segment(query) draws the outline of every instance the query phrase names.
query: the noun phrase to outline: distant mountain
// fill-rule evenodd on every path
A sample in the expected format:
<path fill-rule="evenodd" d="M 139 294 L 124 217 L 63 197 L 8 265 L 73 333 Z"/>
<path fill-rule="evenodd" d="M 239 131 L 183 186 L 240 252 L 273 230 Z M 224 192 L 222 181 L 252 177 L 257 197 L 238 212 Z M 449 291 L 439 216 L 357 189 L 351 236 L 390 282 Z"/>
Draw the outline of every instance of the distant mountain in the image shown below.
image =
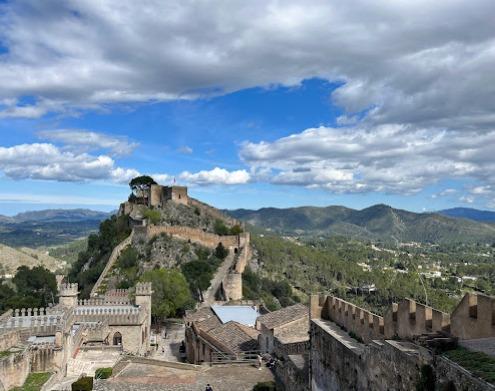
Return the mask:
<path fill-rule="evenodd" d="M 15 247 L 31 247 L 46 246 L 64 244 L 77 239 L 88 236 L 91 233 L 97 231 L 100 223 L 112 214 L 85 209 L 48 209 L 50 210 L 31 211 L 18 214 L 12 217 L 0 216 L 0 243 Z"/>
<path fill-rule="evenodd" d="M 356 210 L 340 206 L 318 207 L 303 207 L 282 209 L 272 208 L 264 208 L 256 211 L 243 209 L 227 211 L 234 217 L 256 226 L 282 234 L 295 235 L 338 235 L 360 239 L 380 240 L 386 242 L 416 242 L 439 243 L 462 242 L 484 242 L 491 243 L 495 242 L 495 225 L 460 219 L 456 219 L 433 213 L 415 213 L 380 204 L 361 210 Z"/>
<path fill-rule="evenodd" d="M 460 208 L 454 208 L 438 211 L 437 213 L 450 217 L 461 218 L 469 219 L 477 221 L 484 222 L 495 223 L 495 212 L 491 211 L 479 210 L 471 208 L 464 208 L 458 207 Z"/>
<path fill-rule="evenodd" d="M 11 218 L 11 222 L 17 223 L 30 221 L 31 222 L 48 222 L 63 221 L 68 222 L 92 220 L 101 221 L 109 217 L 109 213 L 84 209 L 46 209 L 48 210 L 31 211 L 20 213 Z"/>

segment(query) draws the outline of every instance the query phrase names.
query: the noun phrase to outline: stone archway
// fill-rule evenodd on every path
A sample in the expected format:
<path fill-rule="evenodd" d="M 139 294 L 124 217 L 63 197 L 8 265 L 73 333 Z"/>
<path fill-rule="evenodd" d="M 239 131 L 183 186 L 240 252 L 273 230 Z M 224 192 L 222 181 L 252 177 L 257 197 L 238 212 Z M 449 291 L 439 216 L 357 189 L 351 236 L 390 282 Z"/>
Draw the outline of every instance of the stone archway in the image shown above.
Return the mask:
<path fill-rule="evenodd" d="M 121 346 L 122 344 L 122 336 L 120 332 L 115 332 L 113 336 L 113 345 L 117 346 Z"/>

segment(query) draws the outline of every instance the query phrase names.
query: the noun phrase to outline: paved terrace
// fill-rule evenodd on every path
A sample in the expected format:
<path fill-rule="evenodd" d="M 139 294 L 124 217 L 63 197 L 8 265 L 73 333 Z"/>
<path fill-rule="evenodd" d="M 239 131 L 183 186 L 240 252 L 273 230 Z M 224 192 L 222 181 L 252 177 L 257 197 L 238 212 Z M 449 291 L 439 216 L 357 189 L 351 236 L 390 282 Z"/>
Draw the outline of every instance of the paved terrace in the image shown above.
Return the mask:
<path fill-rule="evenodd" d="M 193 370 L 173 368 L 161 366 L 145 364 L 131 363 L 114 378 L 98 382 L 94 389 L 98 391 L 165 391 L 204 391 L 206 384 L 210 383 L 215 391 L 251 391 L 255 384 L 259 382 L 273 380 L 273 374 L 264 366 L 261 371 L 252 366 L 240 365 L 226 365 L 200 368 L 200 370 Z"/>

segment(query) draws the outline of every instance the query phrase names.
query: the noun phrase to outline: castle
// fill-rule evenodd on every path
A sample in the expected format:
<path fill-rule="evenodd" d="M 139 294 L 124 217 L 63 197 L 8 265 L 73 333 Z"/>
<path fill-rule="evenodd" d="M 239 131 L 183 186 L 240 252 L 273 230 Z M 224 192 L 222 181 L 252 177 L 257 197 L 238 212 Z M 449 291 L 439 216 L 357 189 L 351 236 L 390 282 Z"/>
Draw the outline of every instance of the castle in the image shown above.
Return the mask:
<path fill-rule="evenodd" d="M 59 288 L 59 304 L 49 308 L 34 308 L 10 310 L 0 316 L 0 351 L 7 352 L 0 362 L 0 390 L 7 390 L 13 387 L 22 386 L 29 373 L 37 371 L 47 371 L 56 373 L 49 382 L 60 382 L 71 370 L 71 366 L 80 352 L 93 349 L 111 352 L 121 352 L 137 355 L 146 355 L 150 349 L 151 303 L 152 288 L 150 283 L 138 283 L 133 292 L 135 299 L 132 303 L 130 290 L 116 290 L 107 292 L 101 299 L 78 300 L 78 285 L 73 283 L 60 283 Z"/>

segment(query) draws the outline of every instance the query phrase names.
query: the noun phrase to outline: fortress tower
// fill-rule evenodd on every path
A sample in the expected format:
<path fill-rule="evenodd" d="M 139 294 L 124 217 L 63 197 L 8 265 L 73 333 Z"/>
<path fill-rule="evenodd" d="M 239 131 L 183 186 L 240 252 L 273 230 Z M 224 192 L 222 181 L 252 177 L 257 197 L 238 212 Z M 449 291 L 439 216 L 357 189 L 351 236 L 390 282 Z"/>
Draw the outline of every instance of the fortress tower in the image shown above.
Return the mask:
<path fill-rule="evenodd" d="M 62 283 L 59 287 L 59 304 L 64 307 L 76 307 L 78 298 L 78 283 Z"/>

